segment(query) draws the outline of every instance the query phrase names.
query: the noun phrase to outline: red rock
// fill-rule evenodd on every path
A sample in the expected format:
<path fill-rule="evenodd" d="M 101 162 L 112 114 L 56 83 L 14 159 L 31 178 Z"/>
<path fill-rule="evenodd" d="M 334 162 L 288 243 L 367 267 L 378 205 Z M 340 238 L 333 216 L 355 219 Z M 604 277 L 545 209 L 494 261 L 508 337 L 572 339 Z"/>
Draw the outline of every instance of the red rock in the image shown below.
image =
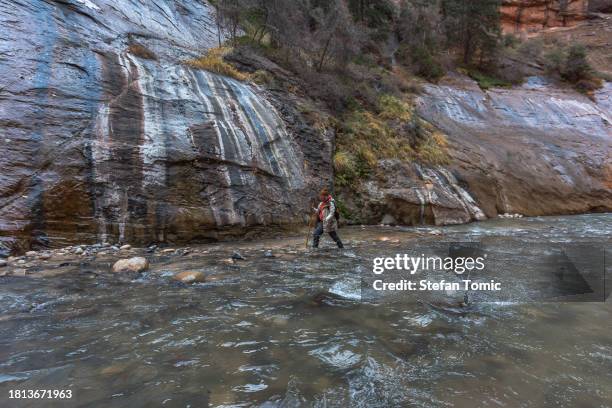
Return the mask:
<path fill-rule="evenodd" d="M 547 28 L 556 27 L 566 27 L 573 26 L 588 18 L 589 4 L 589 0 L 503 0 L 500 11 L 502 20 L 502 28 L 505 33 L 525 33 L 536 32 Z"/>

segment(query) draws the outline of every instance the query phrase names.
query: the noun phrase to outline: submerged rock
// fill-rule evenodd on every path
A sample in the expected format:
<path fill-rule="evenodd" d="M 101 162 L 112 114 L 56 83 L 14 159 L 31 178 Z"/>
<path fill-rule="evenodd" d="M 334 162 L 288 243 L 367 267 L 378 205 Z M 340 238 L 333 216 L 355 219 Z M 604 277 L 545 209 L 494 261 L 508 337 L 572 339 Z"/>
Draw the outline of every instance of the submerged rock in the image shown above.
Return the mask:
<path fill-rule="evenodd" d="M 12 271 L 12 275 L 15 276 L 24 277 L 28 274 L 27 273 L 26 269 L 21 268 L 17 268 Z"/>
<path fill-rule="evenodd" d="M 245 258 L 240 252 L 236 251 L 232 254 L 231 258 L 235 260 L 245 260 Z"/>
<path fill-rule="evenodd" d="M 204 282 L 206 278 L 205 274 L 201 272 L 195 272 L 187 271 L 185 272 L 181 272 L 175 275 L 174 275 L 173 279 L 180 282 L 189 284 L 193 283 Z"/>
<path fill-rule="evenodd" d="M 112 268 L 112 272 L 116 273 L 127 272 L 133 272 L 138 273 L 147 270 L 149 266 L 149 263 L 147 259 L 143 257 L 134 257 L 127 259 L 122 259 L 118 261 L 114 264 Z"/>
<path fill-rule="evenodd" d="M 116 364 L 109 366 L 108 366 L 100 370 L 100 374 L 104 376 L 114 377 L 118 375 L 122 374 L 129 369 L 129 365 L 125 363 L 118 363 L 120 364 Z"/>

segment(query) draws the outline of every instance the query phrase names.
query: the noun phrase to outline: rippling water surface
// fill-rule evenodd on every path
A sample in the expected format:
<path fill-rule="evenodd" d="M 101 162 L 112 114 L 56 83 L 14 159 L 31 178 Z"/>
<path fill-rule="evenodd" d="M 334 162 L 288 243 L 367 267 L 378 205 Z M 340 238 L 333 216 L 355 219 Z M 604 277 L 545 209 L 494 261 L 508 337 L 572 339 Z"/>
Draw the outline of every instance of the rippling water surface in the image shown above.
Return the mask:
<path fill-rule="evenodd" d="M 72 389 L 74 396 L 71 401 L 51 402 L 11 401 L 11 406 L 143 406 L 386 407 L 612 407 L 612 308 L 609 303 L 529 303 L 525 304 L 483 303 L 464 309 L 406 296 L 383 302 L 361 300 L 359 278 L 375 256 L 445 241 L 482 241 L 502 252 L 508 248 L 529 248 L 531 243 L 588 243 L 605 247 L 611 260 L 612 214 L 491 221 L 448 228 L 351 227 L 340 230 L 349 247 L 340 253 L 328 242 L 318 252 L 303 251 L 303 241 L 296 239 L 198 247 L 186 256 L 151 255 L 152 270 L 137 279 L 127 279 L 108 274 L 109 261 L 101 260 L 75 266 L 69 273 L 51 278 L 0 278 L 0 401 L 5 401 L 10 389 Z M 211 282 L 187 286 L 170 281 L 173 272 L 200 270 L 212 275 Z M 509 272 L 524 273 L 524 261 L 520 251 L 507 251 Z M 228 259 L 236 247 L 246 259 L 234 263 Z M 274 258 L 264 255 L 271 248 Z"/>

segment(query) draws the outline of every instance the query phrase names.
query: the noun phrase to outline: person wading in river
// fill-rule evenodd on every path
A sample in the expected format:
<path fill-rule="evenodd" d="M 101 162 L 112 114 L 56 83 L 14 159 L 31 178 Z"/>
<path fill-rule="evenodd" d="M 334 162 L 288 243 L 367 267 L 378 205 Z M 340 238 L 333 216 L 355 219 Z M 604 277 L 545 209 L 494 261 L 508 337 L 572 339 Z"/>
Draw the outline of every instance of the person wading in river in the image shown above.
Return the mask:
<path fill-rule="evenodd" d="M 313 209 L 317 215 L 317 223 L 313 235 L 313 248 L 318 248 L 320 237 L 326 231 L 336 243 L 339 248 L 345 248 L 337 233 L 338 225 L 338 216 L 334 199 L 325 187 L 320 193 L 320 198 L 321 202 L 319 203 L 318 207 Z"/>

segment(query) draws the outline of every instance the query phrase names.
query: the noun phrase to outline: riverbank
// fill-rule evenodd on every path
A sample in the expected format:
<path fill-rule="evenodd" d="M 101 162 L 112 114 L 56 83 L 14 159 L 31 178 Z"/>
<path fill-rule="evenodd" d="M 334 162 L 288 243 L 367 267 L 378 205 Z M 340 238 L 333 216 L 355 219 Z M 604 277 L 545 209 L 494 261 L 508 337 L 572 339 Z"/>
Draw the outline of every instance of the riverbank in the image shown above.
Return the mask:
<path fill-rule="evenodd" d="M 164 244 L 141 247 L 103 243 L 88 245 L 77 245 L 39 251 L 29 251 L 20 256 L 10 256 L 5 259 L 0 259 L 0 277 L 20 277 L 45 278 L 77 273 L 93 275 L 111 273 L 116 262 L 122 259 L 143 258 L 150 262 L 147 272 L 153 275 L 161 274 L 171 265 L 177 272 L 198 271 L 212 276 L 217 274 L 220 265 L 229 267 L 248 266 L 250 261 L 265 258 L 272 260 L 289 260 L 301 256 L 316 255 L 317 251 L 310 249 L 311 239 L 306 249 L 307 228 L 293 233 L 285 233 L 277 238 L 258 239 L 185 246 Z M 574 216 L 558 216 L 523 218 L 518 215 L 505 214 L 496 219 L 483 222 L 444 227 L 426 226 L 415 227 L 383 225 L 375 226 L 346 226 L 340 229 L 341 236 L 346 241 L 347 249 L 338 253 L 348 253 L 366 248 L 372 249 L 380 245 L 389 246 L 410 245 L 410 243 L 433 241 L 452 241 L 458 235 L 490 228 L 503 233 L 506 226 L 522 225 L 531 228 L 559 219 L 589 217 L 607 217 L 607 214 Z M 335 244 L 324 235 L 320 251 L 327 252 L 335 249 Z M 568 232 L 562 227 L 558 232 L 560 236 Z M 586 230 L 582 237 L 589 236 Z M 478 239 L 478 234 L 473 238 Z"/>
<path fill-rule="evenodd" d="M 186 246 L 154 245 L 147 247 L 133 247 L 129 245 L 114 245 L 107 243 L 88 245 L 78 245 L 40 251 L 29 251 L 21 256 L 11 256 L 4 260 L 4 265 L 0 271 L 0 276 L 8 276 L 42 278 L 74 273 L 110 273 L 115 262 L 124 259 L 143 257 L 150 262 L 149 272 L 154 274 L 164 270 L 167 265 L 175 265 L 179 270 L 200 269 L 205 265 L 238 265 L 251 258 L 289 259 L 293 255 L 311 253 L 312 238 L 309 239 L 309 248 L 305 245 L 307 230 L 304 229 L 298 233 L 290 234 L 274 239 L 270 238 L 266 239 Z M 421 236 L 443 234 L 439 228 L 431 227 L 415 228 L 413 232 L 404 227 L 378 226 L 352 226 L 342 228 L 341 233 L 354 250 L 366 244 L 371 239 L 383 242 L 388 241 L 398 243 L 400 239 L 415 239 Z M 331 244 L 323 237 L 321 248 L 331 248 Z"/>

